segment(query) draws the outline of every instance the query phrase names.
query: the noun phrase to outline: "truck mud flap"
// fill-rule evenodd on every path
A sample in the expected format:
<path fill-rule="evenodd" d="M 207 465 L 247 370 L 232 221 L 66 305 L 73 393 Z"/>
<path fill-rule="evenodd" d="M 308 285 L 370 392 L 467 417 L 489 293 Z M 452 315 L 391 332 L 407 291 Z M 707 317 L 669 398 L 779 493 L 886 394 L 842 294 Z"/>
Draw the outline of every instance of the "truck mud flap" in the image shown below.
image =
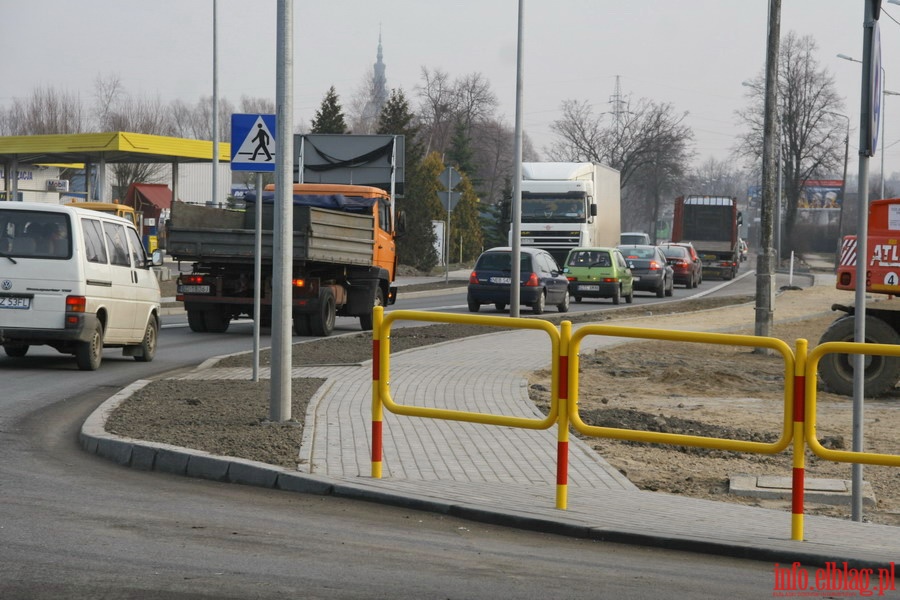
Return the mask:
<path fill-rule="evenodd" d="M 347 303 L 340 312 L 340 314 L 350 316 L 357 316 L 363 314 L 367 314 L 372 312 L 376 290 L 379 284 L 379 279 L 375 278 L 367 278 L 363 279 L 354 279 L 349 282 L 348 295 Z"/>

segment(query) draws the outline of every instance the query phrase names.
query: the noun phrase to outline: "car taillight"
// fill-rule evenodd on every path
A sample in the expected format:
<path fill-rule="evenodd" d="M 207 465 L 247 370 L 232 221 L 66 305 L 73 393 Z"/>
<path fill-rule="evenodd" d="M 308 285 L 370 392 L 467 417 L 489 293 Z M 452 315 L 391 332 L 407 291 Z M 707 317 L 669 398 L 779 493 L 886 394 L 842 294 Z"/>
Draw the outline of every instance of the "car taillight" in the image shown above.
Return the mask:
<path fill-rule="evenodd" d="M 532 272 L 527 280 L 524 284 L 527 287 L 535 287 L 539 286 L 539 280 L 536 274 Z"/>
<path fill-rule="evenodd" d="M 689 266 L 689 263 L 685 260 L 680 260 L 676 263 L 678 266 L 685 267 Z"/>
<path fill-rule="evenodd" d="M 604 278 L 601 280 L 605 283 L 618 283 L 618 278 Z"/>
<path fill-rule="evenodd" d="M 83 313 L 86 309 L 86 298 L 83 296 L 70 296 L 72 295 L 66 297 L 66 312 L 79 312 Z"/>
<path fill-rule="evenodd" d="M 477 273 L 473 270 L 470 274 L 469 279 L 469 283 L 472 284 L 477 284 L 478 282 Z"/>
<path fill-rule="evenodd" d="M 571 276 L 567 276 L 567 280 L 571 282 L 579 280 L 576 278 L 578 277 Z"/>
<path fill-rule="evenodd" d="M 660 269 L 660 265 L 655 261 L 650 261 L 649 268 L 649 270 L 658 270 Z"/>

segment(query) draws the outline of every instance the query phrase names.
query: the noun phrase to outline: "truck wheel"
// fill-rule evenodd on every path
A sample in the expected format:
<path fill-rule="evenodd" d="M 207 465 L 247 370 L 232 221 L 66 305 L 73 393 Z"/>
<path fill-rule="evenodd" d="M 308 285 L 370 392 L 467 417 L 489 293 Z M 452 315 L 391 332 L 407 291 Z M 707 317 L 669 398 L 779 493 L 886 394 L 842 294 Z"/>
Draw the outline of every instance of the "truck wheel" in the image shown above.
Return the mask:
<path fill-rule="evenodd" d="M 137 362 L 151 362 L 155 356 L 158 339 L 158 322 L 155 316 L 151 315 L 146 326 L 144 336 L 140 345 L 141 353 L 134 357 Z"/>
<path fill-rule="evenodd" d="M 868 355 L 864 357 L 865 373 L 864 392 L 866 397 L 875 397 L 883 395 L 893 389 L 900 378 L 900 358 L 877 355 Z M 853 355 L 841 354 L 825 354 L 819 362 L 818 371 L 826 386 L 835 393 L 849 396 L 853 395 Z M 900 335 L 886 323 L 876 317 L 866 317 L 865 328 L 866 342 L 895 345 L 900 344 Z M 853 315 L 847 315 L 834 321 L 820 338 L 819 343 L 853 341 L 855 325 Z"/>
<path fill-rule="evenodd" d="M 310 324 L 310 319 L 308 314 L 295 314 L 293 317 L 293 324 L 294 334 L 298 336 L 311 336 L 312 332 Z"/>
<path fill-rule="evenodd" d="M 203 318 L 206 331 L 213 333 L 222 333 L 226 332 L 230 324 L 230 320 L 223 310 L 219 308 L 214 308 L 203 311 Z"/>
<path fill-rule="evenodd" d="M 361 328 L 364 331 L 370 331 L 373 329 L 374 323 L 372 312 L 359 316 Z M 384 294 L 381 286 L 376 286 L 374 298 L 373 307 L 384 306 Z"/>
<path fill-rule="evenodd" d="M 18 345 L 8 344 L 3 346 L 5 352 L 7 356 L 15 358 L 20 358 L 25 356 L 28 350 L 29 346 L 25 344 Z"/>
<path fill-rule="evenodd" d="M 316 313 L 309 316 L 312 333 L 316 336 L 328 336 L 333 332 L 336 314 L 336 304 L 333 290 L 326 288 L 321 291 L 319 302 L 319 307 Z"/>
<path fill-rule="evenodd" d="M 187 315 L 189 327 L 193 332 L 206 332 L 206 326 L 203 312 L 195 309 L 187 309 Z"/>
<path fill-rule="evenodd" d="M 99 368 L 102 361 L 103 339 L 103 331 L 102 326 L 98 323 L 91 335 L 90 340 L 83 342 L 78 342 L 75 347 L 75 353 L 76 363 L 79 369 L 85 371 L 93 371 Z"/>

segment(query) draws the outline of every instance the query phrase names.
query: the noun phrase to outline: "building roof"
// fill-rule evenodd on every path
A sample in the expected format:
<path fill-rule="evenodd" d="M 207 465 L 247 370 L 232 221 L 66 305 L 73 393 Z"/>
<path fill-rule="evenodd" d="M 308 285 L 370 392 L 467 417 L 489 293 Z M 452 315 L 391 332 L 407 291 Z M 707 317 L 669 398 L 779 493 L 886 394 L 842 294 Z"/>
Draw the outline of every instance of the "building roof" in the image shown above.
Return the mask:
<path fill-rule="evenodd" d="M 143 202 L 148 202 L 159 209 L 170 209 L 172 202 L 172 191 L 167 184 L 132 183 L 126 193 L 126 204 L 136 208 L 140 208 Z"/>
<path fill-rule="evenodd" d="M 0 161 L 7 163 L 15 161 L 21 164 L 47 164 L 98 163 L 102 160 L 108 163 L 166 163 L 211 162 L 213 158 L 213 145 L 212 141 L 179 138 L 127 132 L 54 134 L 48 135 L 16 136 L 0 137 Z M 230 162 L 230 143 L 219 142 L 219 162 Z"/>

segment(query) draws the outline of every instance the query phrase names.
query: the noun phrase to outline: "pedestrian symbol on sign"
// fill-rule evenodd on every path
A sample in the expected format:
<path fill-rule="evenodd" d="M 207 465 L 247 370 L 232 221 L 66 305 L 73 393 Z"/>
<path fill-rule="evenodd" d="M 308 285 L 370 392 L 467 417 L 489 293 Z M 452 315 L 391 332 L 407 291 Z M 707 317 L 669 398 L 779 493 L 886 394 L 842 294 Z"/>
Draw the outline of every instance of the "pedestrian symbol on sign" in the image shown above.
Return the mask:
<path fill-rule="evenodd" d="M 263 123 L 257 124 L 258 129 L 258 133 L 251 141 L 258 141 L 258 144 L 254 150 L 253 155 L 250 160 L 255 161 L 260 150 L 264 151 L 267 161 L 272 161 L 272 156 L 268 148 L 270 137 L 267 132 L 266 133 Z"/>
<path fill-rule="evenodd" d="M 275 119 L 273 115 L 245 114 L 233 114 L 232 119 L 232 151 L 231 156 L 232 170 L 242 170 L 266 172 L 274 171 L 274 162 L 276 158 L 273 130 L 275 126 Z"/>

